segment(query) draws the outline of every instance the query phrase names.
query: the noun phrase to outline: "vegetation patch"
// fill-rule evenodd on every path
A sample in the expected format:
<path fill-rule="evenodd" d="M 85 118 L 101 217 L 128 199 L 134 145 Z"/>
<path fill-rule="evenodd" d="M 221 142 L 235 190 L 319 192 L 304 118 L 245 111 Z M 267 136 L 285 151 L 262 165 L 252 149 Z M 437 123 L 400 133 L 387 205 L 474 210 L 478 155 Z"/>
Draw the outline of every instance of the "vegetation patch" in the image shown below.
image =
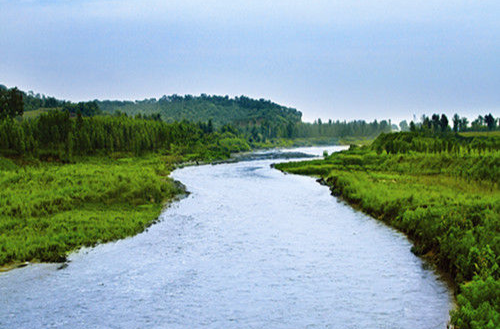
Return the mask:
<path fill-rule="evenodd" d="M 42 162 L 14 169 L 9 165 L 9 170 L 0 170 L 0 265 L 27 261 L 63 261 L 68 252 L 81 246 L 92 246 L 98 243 L 122 238 L 141 232 L 157 218 L 166 202 L 171 200 L 182 191 L 176 183 L 167 177 L 171 163 L 158 154 L 141 158 L 122 158 L 114 160 L 109 158 L 96 158 L 82 159 L 77 163 L 71 164 L 49 163 Z M 8 159 L 0 158 L 0 163 L 12 163 Z"/>

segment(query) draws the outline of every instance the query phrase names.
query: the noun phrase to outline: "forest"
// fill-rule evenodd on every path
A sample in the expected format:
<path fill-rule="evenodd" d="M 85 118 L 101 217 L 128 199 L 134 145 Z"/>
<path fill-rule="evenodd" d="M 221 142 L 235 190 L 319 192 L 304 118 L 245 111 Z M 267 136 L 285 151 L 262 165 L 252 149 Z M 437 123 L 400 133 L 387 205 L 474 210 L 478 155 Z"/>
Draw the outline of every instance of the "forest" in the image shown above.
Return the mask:
<path fill-rule="evenodd" d="M 382 134 L 369 146 L 359 147 L 352 145 L 349 150 L 329 155 L 323 160 L 277 164 L 278 169 L 291 173 L 318 176 L 330 186 L 332 192 L 357 208 L 407 234 L 413 241 L 413 251 L 435 264 L 456 283 L 458 307 L 451 315 L 452 323 L 458 328 L 498 328 L 500 324 L 500 189 L 500 134 L 465 136 L 452 132 L 433 132 L 425 126 L 410 132 Z"/>
<path fill-rule="evenodd" d="M 0 153 L 20 156 L 25 154 L 37 157 L 49 155 L 69 159 L 74 155 L 103 155 L 115 152 L 127 152 L 137 156 L 154 151 L 172 151 L 176 153 L 199 153 L 202 158 L 216 158 L 221 154 L 227 157 L 230 151 L 238 151 L 249 150 L 249 146 L 245 140 L 241 138 L 229 127 L 224 126 L 216 131 L 207 124 L 196 124 L 185 122 L 166 123 L 158 120 L 140 118 L 130 118 L 124 115 L 116 116 L 101 116 L 85 117 L 79 114 L 75 118 L 71 117 L 69 112 L 53 110 L 42 114 L 35 119 L 18 121 L 12 120 L 0 120 Z"/>

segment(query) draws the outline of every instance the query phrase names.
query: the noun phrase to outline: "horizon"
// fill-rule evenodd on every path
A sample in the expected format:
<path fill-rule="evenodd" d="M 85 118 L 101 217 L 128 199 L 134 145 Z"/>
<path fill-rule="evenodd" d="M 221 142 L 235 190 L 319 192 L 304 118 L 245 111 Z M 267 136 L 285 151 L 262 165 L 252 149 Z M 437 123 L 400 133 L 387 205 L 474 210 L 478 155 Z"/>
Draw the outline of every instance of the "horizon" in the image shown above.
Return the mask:
<path fill-rule="evenodd" d="M 148 0 L 138 3 L 131 1 L 25 1 L 14 3 L 0 0 L 0 45 L 4 53 L 0 66 L 0 76 L 4 84 L 72 101 L 81 101 L 97 99 L 138 100 L 174 94 L 246 96 L 257 99 L 263 98 L 302 111 L 304 121 L 325 120 L 390 120 L 398 122 L 438 112 L 450 117 L 455 113 L 470 118 L 491 113 L 497 117 L 500 113 L 500 66 L 497 61 L 500 56 L 500 23 L 493 13 L 500 11 L 500 5 L 494 1 L 484 1 L 479 4 L 466 1 L 452 1 L 445 3 L 408 4 L 403 1 L 364 1 L 354 4 L 345 4 L 339 1 L 319 1 L 311 4 L 303 1 L 248 2 L 242 1 L 193 1 L 189 2 Z"/>
<path fill-rule="evenodd" d="M 302 122 L 307 123 L 313 123 L 320 119 L 321 119 L 323 123 L 327 123 L 330 119 L 333 122 L 338 121 L 342 122 L 359 121 L 373 122 L 375 120 L 379 122 L 385 120 L 390 122 L 391 124 L 399 126 L 402 121 L 407 121 L 408 125 L 412 121 L 416 124 L 422 123 L 422 118 L 425 114 L 428 118 L 434 114 L 438 114 L 440 115 L 445 114 L 450 120 L 454 114 L 458 114 L 461 117 L 465 117 L 469 120 L 469 124 L 479 116 L 483 116 L 488 114 L 492 114 L 496 117 L 492 112 L 483 113 L 479 113 L 476 115 L 466 116 L 456 112 L 452 114 L 436 111 L 438 112 L 415 114 L 411 119 L 404 118 L 400 120 L 393 120 L 393 118 L 385 117 L 376 118 L 369 120 L 365 118 L 342 119 L 336 118 L 313 118 L 310 120 L 304 120 L 304 112 L 299 109 L 284 104 L 278 103 L 271 99 L 263 99 L 285 107 L 294 109 L 298 111 L 302 114 Z M 102 102 L 106 101 L 137 102 L 153 99 L 157 101 L 162 97 L 177 95 L 183 97 L 188 96 L 199 97 L 203 94 L 210 96 L 228 97 L 231 99 L 238 97 L 247 97 L 258 100 L 264 98 L 258 98 L 250 97 L 247 95 L 231 95 L 209 94 L 204 93 L 198 94 L 165 94 L 155 97 L 149 97 L 141 99 L 101 99 L 93 98 L 82 100 L 71 100 L 58 98 L 56 95 L 49 95 L 31 90 L 24 90 L 15 86 L 10 86 L 0 83 L 2 85 L 8 88 L 12 88 L 16 87 L 20 90 L 27 93 L 32 92 L 35 94 L 40 94 L 40 96 L 51 97 L 64 101 L 75 102 L 80 102 L 95 101 Z"/>

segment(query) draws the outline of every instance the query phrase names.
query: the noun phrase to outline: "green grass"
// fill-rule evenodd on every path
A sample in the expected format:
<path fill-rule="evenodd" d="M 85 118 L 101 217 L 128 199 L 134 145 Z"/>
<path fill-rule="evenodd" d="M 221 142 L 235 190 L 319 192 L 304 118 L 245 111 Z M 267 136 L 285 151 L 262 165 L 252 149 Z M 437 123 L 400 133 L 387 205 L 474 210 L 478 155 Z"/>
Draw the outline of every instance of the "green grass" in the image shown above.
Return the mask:
<path fill-rule="evenodd" d="M 419 153 L 415 152 L 388 154 L 384 152 L 379 154 L 366 146 L 334 154 L 324 160 L 318 160 L 277 164 L 275 168 L 292 173 L 322 177 L 331 188 L 333 194 L 339 196 L 357 208 L 407 234 L 414 243 L 413 251 L 431 261 L 450 276 L 457 286 L 457 295 L 458 308 L 452 312 L 452 323 L 458 328 L 500 328 L 500 188 L 500 150 L 483 152 L 457 153 Z"/>
<path fill-rule="evenodd" d="M 62 261 L 67 253 L 81 246 L 92 246 L 98 243 L 122 238 L 141 232 L 156 219 L 167 201 L 171 200 L 182 191 L 168 176 L 172 164 L 168 158 L 156 155 L 140 158 L 87 158 L 73 164 L 44 163 L 33 160 L 30 164 L 17 165 L 8 159 L 0 158 L 0 265 L 4 265 L 26 261 Z"/>
<path fill-rule="evenodd" d="M 351 145 L 366 146 L 371 145 L 375 138 L 371 137 L 347 137 L 339 139 L 339 143 L 341 145 Z"/>
<path fill-rule="evenodd" d="M 22 116 L 23 119 L 32 119 L 36 118 L 42 114 L 45 113 L 55 109 L 51 108 L 40 108 L 40 109 L 29 111 L 25 111 Z"/>
<path fill-rule="evenodd" d="M 469 137 L 484 136 L 491 136 L 500 137 L 500 130 L 495 130 L 497 131 L 489 131 L 471 132 L 460 132 L 459 134 L 463 136 Z"/>

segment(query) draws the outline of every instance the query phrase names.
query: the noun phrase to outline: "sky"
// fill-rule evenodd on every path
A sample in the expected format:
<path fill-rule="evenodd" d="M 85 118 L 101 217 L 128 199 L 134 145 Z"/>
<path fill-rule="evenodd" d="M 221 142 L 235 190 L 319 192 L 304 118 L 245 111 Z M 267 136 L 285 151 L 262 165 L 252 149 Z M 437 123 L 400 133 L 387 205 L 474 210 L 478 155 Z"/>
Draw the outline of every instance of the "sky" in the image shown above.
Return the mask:
<path fill-rule="evenodd" d="M 330 1 L 262 0 L 244 1 L 238 0 L 170 1 L 148 0 L 64 0 L 16 1 L 0 0 L 0 84 L 75 101 L 98 99 L 141 99 L 173 94 L 190 94 L 245 95 L 256 98 L 265 98 L 302 111 L 304 120 L 311 121 L 317 118 L 340 120 L 365 119 L 390 119 L 394 122 L 433 113 L 455 113 L 472 118 L 489 113 L 500 117 L 500 0 L 441 1 L 373 0 Z"/>

